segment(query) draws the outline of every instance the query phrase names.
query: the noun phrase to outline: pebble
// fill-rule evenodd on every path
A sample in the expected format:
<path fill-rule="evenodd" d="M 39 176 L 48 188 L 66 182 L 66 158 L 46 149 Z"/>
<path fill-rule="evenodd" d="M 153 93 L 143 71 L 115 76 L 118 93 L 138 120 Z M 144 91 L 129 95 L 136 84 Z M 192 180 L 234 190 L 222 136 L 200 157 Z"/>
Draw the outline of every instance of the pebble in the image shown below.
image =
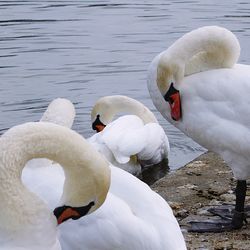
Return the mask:
<path fill-rule="evenodd" d="M 196 189 L 197 187 L 197 185 L 189 184 L 185 184 L 187 185 L 180 186 L 176 188 L 183 189 Z"/>
<path fill-rule="evenodd" d="M 222 201 L 229 202 L 235 201 L 235 195 L 233 194 L 224 194 L 220 195 L 220 198 Z"/>

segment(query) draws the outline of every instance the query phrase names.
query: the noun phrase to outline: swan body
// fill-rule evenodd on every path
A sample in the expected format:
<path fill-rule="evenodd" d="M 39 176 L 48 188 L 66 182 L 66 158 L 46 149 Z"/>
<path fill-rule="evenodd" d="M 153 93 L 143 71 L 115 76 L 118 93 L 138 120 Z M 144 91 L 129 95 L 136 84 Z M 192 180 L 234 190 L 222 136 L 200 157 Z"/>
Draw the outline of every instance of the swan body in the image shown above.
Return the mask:
<path fill-rule="evenodd" d="M 140 173 L 141 169 L 141 165 L 145 166 L 157 164 L 168 157 L 169 149 L 169 144 L 168 139 L 163 129 L 159 124 L 152 112 L 141 103 L 129 97 L 118 95 L 113 96 L 107 96 L 99 99 L 94 106 L 91 114 L 93 125 L 97 121 L 105 126 L 103 130 L 90 138 L 89 141 L 94 144 L 96 148 L 105 155 L 110 162 L 117 166 L 134 174 Z M 128 112 L 132 115 L 124 115 L 113 121 L 112 121 L 115 115 L 122 112 Z"/>
<path fill-rule="evenodd" d="M 0 248 L 4 250 L 15 250 L 19 249 L 32 250 L 59 250 L 61 249 L 57 236 L 56 221 L 54 216 L 44 202 L 22 184 L 21 177 L 22 171 L 27 161 L 33 158 L 42 158 L 46 157 L 52 160 L 60 163 L 64 170 L 65 179 L 62 196 L 60 200 L 60 204 L 65 205 L 72 209 L 76 208 L 87 207 L 85 214 L 93 212 L 102 205 L 106 197 L 110 182 L 110 172 L 107 161 L 83 138 L 75 132 L 67 128 L 49 123 L 40 122 L 36 123 L 27 123 L 12 128 L 5 133 L 0 139 L 0 207 L 1 211 L 0 218 Z"/>
<path fill-rule="evenodd" d="M 112 249 L 127 250 L 133 249 L 148 250 L 166 250 L 164 249 L 179 250 L 186 249 L 185 242 L 177 221 L 173 214 L 172 210 L 164 199 L 150 189 L 150 187 L 129 173 L 117 167 L 110 165 L 111 175 L 111 183 L 108 195 L 104 203 L 99 209 L 83 218 L 76 221 L 69 220 L 63 223 L 58 227 L 60 234 L 59 239 L 63 250 L 76 250 L 80 248 L 82 250 L 108 250 Z M 54 179 L 47 179 L 46 183 L 49 193 L 45 191 L 41 196 L 50 203 L 50 201 L 58 200 L 58 192 L 54 187 L 56 183 L 60 185 L 59 189 L 63 188 L 61 182 L 56 179 L 64 179 L 64 173 L 59 173 Z M 42 175 L 34 177 L 38 180 L 43 179 Z M 39 175 L 39 172 L 34 172 L 34 175 Z M 33 191 L 32 186 L 29 187 Z M 48 206 L 53 206 L 53 203 Z"/>
<path fill-rule="evenodd" d="M 231 168 L 235 177 L 238 181 L 245 180 L 250 177 L 250 101 L 249 97 L 250 93 L 250 65 L 236 64 L 240 54 L 240 45 L 235 35 L 226 29 L 215 26 L 206 26 L 198 29 L 184 35 L 165 51 L 156 56 L 149 67 L 148 82 L 148 86 L 151 97 L 155 106 L 167 120 L 201 145 L 206 148 L 219 154 Z M 238 192 L 244 194 L 244 187 Z"/>

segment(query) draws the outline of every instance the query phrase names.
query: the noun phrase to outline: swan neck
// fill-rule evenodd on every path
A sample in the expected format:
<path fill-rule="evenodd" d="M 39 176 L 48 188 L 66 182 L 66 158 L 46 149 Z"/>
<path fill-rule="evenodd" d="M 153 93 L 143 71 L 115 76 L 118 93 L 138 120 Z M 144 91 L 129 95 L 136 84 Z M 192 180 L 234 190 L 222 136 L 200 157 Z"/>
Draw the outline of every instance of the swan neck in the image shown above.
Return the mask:
<path fill-rule="evenodd" d="M 240 53 L 240 46 L 238 41 L 235 35 L 227 29 L 215 26 L 208 26 L 197 29 L 186 34 L 175 42 L 172 46 L 167 49 L 163 55 L 163 60 L 167 63 L 171 63 L 179 65 L 179 70 L 184 72 L 183 77 L 195 73 L 213 69 L 222 68 L 229 68 L 233 66 L 237 61 L 239 57 Z"/>
<path fill-rule="evenodd" d="M 152 112 L 144 105 L 138 101 L 134 99 L 130 98 L 126 96 L 113 96 L 112 98 L 111 96 L 109 102 L 112 103 L 112 107 L 108 109 L 113 111 L 111 112 L 112 116 L 112 120 L 115 115 L 123 112 L 126 113 L 132 114 L 137 116 L 143 120 L 144 124 L 151 123 L 158 123 L 157 119 L 156 118 Z"/>

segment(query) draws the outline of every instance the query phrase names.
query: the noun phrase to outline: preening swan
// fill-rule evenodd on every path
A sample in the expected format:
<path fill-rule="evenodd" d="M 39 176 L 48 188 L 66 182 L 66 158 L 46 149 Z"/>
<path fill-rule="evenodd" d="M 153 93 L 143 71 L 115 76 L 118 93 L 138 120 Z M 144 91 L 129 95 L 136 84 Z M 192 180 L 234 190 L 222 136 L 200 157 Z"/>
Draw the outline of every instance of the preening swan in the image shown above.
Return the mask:
<path fill-rule="evenodd" d="M 151 190 L 149 186 L 132 175 L 121 169 L 110 165 L 111 175 L 111 183 L 108 195 L 103 205 L 95 212 L 76 221 L 67 220 L 66 222 L 59 225 L 59 239 L 63 250 L 78 250 L 80 246 L 80 250 L 108 250 L 112 249 L 127 250 L 132 250 L 136 249 L 145 250 L 163 250 L 168 249 L 179 250 L 186 249 L 185 242 L 177 221 L 171 209 L 165 200 L 153 191 Z M 49 178 L 44 183 L 45 187 L 42 197 L 52 202 L 49 207 L 53 206 L 55 200 L 59 200 L 57 188 L 59 183 L 59 189 L 63 189 L 61 182 L 57 179 L 64 179 L 64 174 L 60 173 L 53 178 Z M 35 177 L 38 182 L 40 178 L 43 182 L 43 175 Z M 95 159 L 95 154 L 91 156 Z M 39 172 L 34 172 L 34 174 L 39 174 Z M 29 187 L 33 190 L 32 186 Z"/>
<path fill-rule="evenodd" d="M 57 238 L 56 223 L 54 215 L 50 212 L 45 203 L 23 185 L 21 178 L 22 171 L 27 161 L 33 158 L 47 158 L 60 163 L 64 170 L 65 176 L 63 191 L 59 207 L 54 210 L 59 224 L 71 218 L 76 219 L 94 211 L 101 206 L 105 199 L 110 185 L 110 170 L 107 162 L 85 139 L 75 132 L 67 128 L 50 123 L 38 122 L 36 123 L 26 123 L 12 128 L 5 133 L 0 139 L 0 208 L 1 212 L 0 217 L 0 248 L 4 250 L 20 249 L 41 250 L 57 250 L 61 249 L 60 245 Z"/>
<path fill-rule="evenodd" d="M 225 28 L 214 26 L 208 26 L 197 29 L 186 34 L 178 40 L 166 50 L 159 54 L 152 62 L 149 68 L 148 81 L 148 86 L 151 97 L 155 106 L 167 120 L 204 147 L 219 154 L 232 169 L 234 175 L 237 180 L 235 213 L 233 215 L 232 221 L 225 222 L 224 226 L 215 225 L 215 229 L 199 223 L 200 231 L 220 231 L 241 228 L 245 218 L 244 211 L 244 206 L 246 191 L 246 179 L 250 177 L 250 68 L 248 65 L 236 64 L 240 54 L 240 45 L 235 35 Z"/>
<path fill-rule="evenodd" d="M 99 151 L 103 153 L 112 164 L 134 174 L 139 174 L 142 166 L 154 165 L 168 158 L 169 148 L 169 144 L 168 139 L 163 129 L 159 124 L 153 113 L 148 108 L 138 101 L 129 97 L 120 95 L 118 95 L 101 97 L 95 104 L 91 112 L 92 126 L 98 133 L 88 140 L 95 145 Z M 133 115 L 124 115 L 113 121 L 115 115 L 120 114 L 125 112 Z"/>

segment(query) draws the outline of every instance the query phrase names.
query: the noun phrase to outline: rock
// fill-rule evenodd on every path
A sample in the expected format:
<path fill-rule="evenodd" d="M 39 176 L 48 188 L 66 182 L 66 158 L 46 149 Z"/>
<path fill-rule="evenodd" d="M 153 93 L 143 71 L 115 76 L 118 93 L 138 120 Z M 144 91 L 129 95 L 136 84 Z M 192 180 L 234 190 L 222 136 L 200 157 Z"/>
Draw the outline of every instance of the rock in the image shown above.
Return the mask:
<path fill-rule="evenodd" d="M 197 186 L 192 184 L 187 184 L 182 186 L 176 187 L 179 189 L 191 189 L 196 190 Z"/>
<path fill-rule="evenodd" d="M 187 173 L 186 171 L 186 174 L 192 176 L 193 175 L 197 176 L 201 176 L 202 174 L 201 173 L 197 173 L 192 171 L 188 171 Z"/>
<path fill-rule="evenodd" d="M 220 195 L 220 199 L 223 201 L 227 202 L 231 202 L 235 201 L 235 197 L 236 198 L 234 194 L 227 194 L 229 193 Z"/>
<path fill-rule="evenodd" d="M 188 211 L 185 209 L 180 209 L 182 210 L 178 210 L 176 214 L 175 212 L 175 216 L 179 218 L 183 218 L 182 219 L 187 217 L 189 215 L 189 211 Z"/>
<path fill-rule="evenodd" d="M 173 210 L 177 210 L 183 207 L 184 204 L 179 202 L 173 202 L 169 201 L 168 203 Z"/>
<path fill-rule="evenodd" d="M 216 242 L 214 248 L 216 250 L 229 250 L 234 249 L 233 247 L 233 243 L 229 241 L 229 242 L 225 240 L 226 241 L 220 242 Z"/>
<path fill-rule="evenodd" d="M 207 209 L 201 208 L 202 209 L 197 210 L 197 214 L 199 215 L 210 216 L 211 214 Z"/>
<path fill-rule="evenodd" d="M 214 199 L 209 202 L 209 206 L 217 206 L 222 204 L 222 201 L 221 201 Z"/>

